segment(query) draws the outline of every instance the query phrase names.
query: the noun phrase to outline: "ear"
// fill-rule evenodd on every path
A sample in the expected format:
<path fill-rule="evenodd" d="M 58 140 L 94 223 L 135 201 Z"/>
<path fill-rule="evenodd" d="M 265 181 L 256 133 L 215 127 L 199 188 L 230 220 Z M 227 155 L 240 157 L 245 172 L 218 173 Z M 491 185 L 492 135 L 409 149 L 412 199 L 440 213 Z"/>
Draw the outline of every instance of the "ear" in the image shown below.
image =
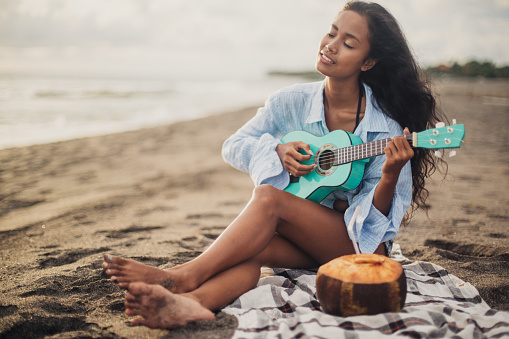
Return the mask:
<path fill-rule="evenodd" d="M 376 65 L 377 61 L 376 59 L 368 58 L 364 63 L 362 67 L 361 68 L 362 71 L 367 71 L 374 67 Z"/>

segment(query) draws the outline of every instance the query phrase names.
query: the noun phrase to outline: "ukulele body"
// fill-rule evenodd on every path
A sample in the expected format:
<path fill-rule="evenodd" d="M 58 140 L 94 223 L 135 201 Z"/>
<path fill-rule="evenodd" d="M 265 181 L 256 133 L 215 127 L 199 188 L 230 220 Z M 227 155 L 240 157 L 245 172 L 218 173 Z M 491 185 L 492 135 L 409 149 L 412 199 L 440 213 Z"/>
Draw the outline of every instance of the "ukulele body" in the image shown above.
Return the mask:
<path fill-rule="evenodd" d="M 341 130 L 335 130 L 326 135 L 319 137 L 304 131 L 294 131 L 287 134 L 280 140 L 284 143 L 299 141 L 309 144 L 310 148 L 314 155 L 311 159 L 301 163 L 307 165 L 318 165 L 315 169 L 307 175 L 299 177 L 297 182 L 290 183 L 284 190 L 297 196 L 306 199 L 316 202 L 320 202 L 332 192 L 337 190 L 348 191 L 355 189 L 361 182 L 364 172 L 364 168 L 369 159 L 363 159 L 339 165 L 332 165 L 332 161 L 337 150 L 349 146 L 361 144 L 362 140 L 357 136 L 351 133 Z M 303 150 L 301 153 L 306 154 Z"/>

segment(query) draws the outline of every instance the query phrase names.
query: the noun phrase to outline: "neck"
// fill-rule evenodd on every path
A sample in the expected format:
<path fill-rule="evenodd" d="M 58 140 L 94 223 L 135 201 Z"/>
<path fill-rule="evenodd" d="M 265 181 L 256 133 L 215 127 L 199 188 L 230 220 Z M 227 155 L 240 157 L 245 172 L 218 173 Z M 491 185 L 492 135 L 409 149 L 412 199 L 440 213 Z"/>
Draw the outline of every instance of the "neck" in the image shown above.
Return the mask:
<path fill-rule="evenodd" d="M 353 107 L 356 109 L 358 103 L 359 93 L 359 82 L 358 78 L 354 78 L 350 80 L 345 81 L 333 79 L 327 76 L 325 86 L 325 93 L 324 93 L 326 101 L 328 104 L 329 108 L 338 109 L 348 109 Z"/>

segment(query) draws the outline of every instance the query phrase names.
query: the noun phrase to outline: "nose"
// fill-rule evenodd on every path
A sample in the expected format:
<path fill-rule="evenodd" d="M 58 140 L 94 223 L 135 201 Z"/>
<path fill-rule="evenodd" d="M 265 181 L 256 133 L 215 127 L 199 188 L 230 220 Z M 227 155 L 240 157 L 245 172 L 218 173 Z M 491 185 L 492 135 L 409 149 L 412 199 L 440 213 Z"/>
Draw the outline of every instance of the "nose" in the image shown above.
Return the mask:
<path fill-rule="evenodd" d="M 325 47 L 325 49 L 327 52 L 334 53 L 335 49 L 333 45 L 329 44 L 326 44 Z"/>

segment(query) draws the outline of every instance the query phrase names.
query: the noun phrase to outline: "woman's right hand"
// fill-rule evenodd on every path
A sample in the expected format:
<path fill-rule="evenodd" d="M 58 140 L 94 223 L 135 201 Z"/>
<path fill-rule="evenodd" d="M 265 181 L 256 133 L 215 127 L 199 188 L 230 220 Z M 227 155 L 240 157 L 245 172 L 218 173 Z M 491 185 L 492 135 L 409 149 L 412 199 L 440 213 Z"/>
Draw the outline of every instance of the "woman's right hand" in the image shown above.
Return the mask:
<path fill-rule="evenodd" d="M 291 174 L 296 177 L 302 176 L 307 174 L 311 172 L 317 165 L 304 165 L 300 163 L 308 160 L 314 155 L 311 150 L 309 145 L 300 141 L 296 141 L 283 144 L 279 144 L 276 148 L 276 151 L 281 161 L 284 168 Z M 306 156 L 298 151 L 303 150 L 308 154 Z"/>

